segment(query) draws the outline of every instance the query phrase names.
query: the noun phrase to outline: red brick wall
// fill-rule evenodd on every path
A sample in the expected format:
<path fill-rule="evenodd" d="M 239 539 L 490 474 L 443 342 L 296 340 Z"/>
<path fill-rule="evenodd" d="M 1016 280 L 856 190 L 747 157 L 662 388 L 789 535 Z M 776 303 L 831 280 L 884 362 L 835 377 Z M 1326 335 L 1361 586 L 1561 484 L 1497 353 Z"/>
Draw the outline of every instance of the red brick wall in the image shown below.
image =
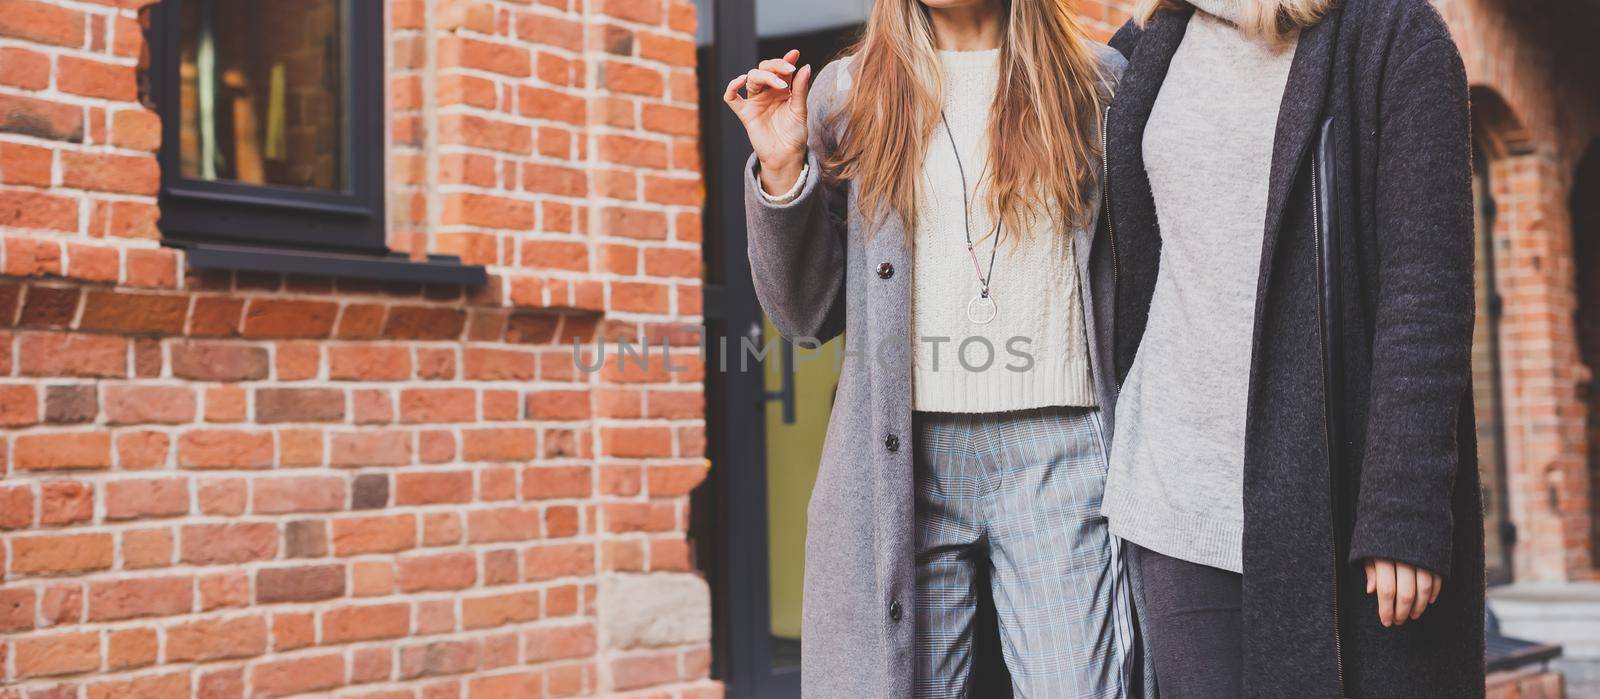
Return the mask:
<path fill-rule="evenodd" d="M 703 698 L 721 693 L 708 677 L 708 593 L 690 568 L 686 494 L 704 475 L 703 387 L 692 347 L 679 348 L 687 373 L 575 370 L 569 338 L 691 338 L 675 329 L 699 324 L 701 290 L 691 5 L 684 0 L 390 0 L 391 236 L 396 248 L 456 254 L 489 267 L 493 282 L 483 290 L 257 274 L 187 273 L 181 253 L 158 246 L 158 117 L 139 102 L 140 0 L 0 0 L 0 652 L 0 697 L 206 696 L 505 697 L 620 693 Z M 664 630 L 638 622 L 668 618 Z"/>

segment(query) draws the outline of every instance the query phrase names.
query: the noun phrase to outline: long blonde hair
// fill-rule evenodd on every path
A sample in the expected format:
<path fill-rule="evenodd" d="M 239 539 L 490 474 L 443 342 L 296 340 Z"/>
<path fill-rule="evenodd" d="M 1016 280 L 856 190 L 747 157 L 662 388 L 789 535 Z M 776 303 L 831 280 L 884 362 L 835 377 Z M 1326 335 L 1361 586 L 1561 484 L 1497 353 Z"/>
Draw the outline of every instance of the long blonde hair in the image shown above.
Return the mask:
<path fill-rule="evenodd" d="M 1027 231 L 1029 216 L 1041 215 L 1064 224 L 1083 224 L 1091 208 L 1099 155 L 1099 116 L 1108 96 L 1101 93 L 1102 70 L 1076 14 L 1076 0 L 1006 0 L 1007 13 L 999 61 L 999 83 L 991 110 L 985 206 L 1005 231 Z M 871 221 L 892 209 L 904 219 L 908 236 L 914 224 L 918 178 L 943 105 L 943 82 L 929 11 L 919 0 L 877 0 L 861 39 L 853 49 L 852 87 L 844 107 L 834 115 L 847 125 L 848 134 L 825 166 L 832 177 L 853 182 L 862 213 Z"/>
<path fill-rule="evenodd" d="M 1246 33 L 1280 43 L 1294 30 L 1309 27 L 1317 23 L 1336 0 L 1239 0 L 1242 12 L 1240 27 Z M 1189 3 L 1185 0 L 1139 0 L 1133 12 L 1133 16 L 1141 26 L 1146 26 L 1156 12 L 1163 9 L 1174 10 L 1184 9 Z"/>

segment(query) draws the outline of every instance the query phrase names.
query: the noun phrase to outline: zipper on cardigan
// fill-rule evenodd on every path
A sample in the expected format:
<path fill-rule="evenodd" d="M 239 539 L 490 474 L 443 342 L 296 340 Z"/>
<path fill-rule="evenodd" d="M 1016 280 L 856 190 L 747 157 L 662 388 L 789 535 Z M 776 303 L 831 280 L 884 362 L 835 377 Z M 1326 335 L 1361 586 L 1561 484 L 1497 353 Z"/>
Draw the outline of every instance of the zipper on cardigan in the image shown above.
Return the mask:
<path fill-rule="evenodd" d="M 1338 534 L 1337 502 L 1334 496 L 1334 480 L 1337 476 L 1333 458 L 1334 452 L 1328 423 L 1329 417 L 1326 395 L 1321 403 L 1323 417 L 1322 424 L 1324 440 L 1329 460 L 1330 550 L 1333 561 L 1332 597 L 1333 635 L 1338 686 L 1338 694 L 1341 698 L 1346 696 L 1345 691 L 1339 600 L 1340 589 L 1338 575 L 1340 564 L 1336 543 Z M 1326 321 L 1323 314 L 1324 288 L 1327 283 L 1323 258 L 1323 232 L 1321 179 L 1319 175 L 1321 164 L 1320 152 L 1325 143 L 1319 143 L 1318 148 L 1312 153 L 1311 174 L 1313 227 L 1319 288 L 1316 300 L 1319 334 L 1326 335 Z M 1325 392 L 1330 374 L 1329 359 L 1327 349 L 1329 338 L 1323 336 L 1321 347 Z"/>
<path fill-rule="evenodd" d="M 1112 291 L 1112 301 L 1114 309 L 1119 286 L 1120 266 L 1111 206 L 1108 136 L 1110 106 L 1103 113 L 1101 138 L 1102 150 L 1102 179 L 1100 184 L 1102 200 L 1102 215 L 1106 223 L 1112 259 L 1113 286 Z M 1119 396 L 1122 389 L 1122 378 L 1118 376 L 1115 363 L 1115 336 L 1112 340 L 1113 355 L 1112 360 L 1113 364 L 1112 371 L 1115 382 L 1115 391 Z"/>

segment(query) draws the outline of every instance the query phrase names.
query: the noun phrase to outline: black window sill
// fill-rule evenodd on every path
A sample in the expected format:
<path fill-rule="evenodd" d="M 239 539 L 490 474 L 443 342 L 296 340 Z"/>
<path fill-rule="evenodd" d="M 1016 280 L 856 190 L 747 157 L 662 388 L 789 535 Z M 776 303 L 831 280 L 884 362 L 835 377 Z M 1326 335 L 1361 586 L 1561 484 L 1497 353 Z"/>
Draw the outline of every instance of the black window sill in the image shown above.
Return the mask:
<path fill-rule="evenodd" d="M 374 255 L 270 248 L 212 243 L 173 243 L 185 249 L 189 267 L 193 269 L 241 271 L 308 275 L 371 280 L 480 286 L 488 283 L 484 266 L 462 264 L 457 256 L 431 255 L 424 261 L 415 261 L 403 254 L 395 252 Z"/>

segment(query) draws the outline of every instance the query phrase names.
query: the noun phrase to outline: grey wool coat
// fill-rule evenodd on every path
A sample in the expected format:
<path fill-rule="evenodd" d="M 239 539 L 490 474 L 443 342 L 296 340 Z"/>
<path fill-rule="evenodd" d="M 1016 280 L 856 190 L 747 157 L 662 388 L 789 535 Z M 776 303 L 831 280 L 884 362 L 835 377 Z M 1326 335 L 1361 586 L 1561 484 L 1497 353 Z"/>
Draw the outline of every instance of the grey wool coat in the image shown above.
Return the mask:
<path fill-rule="evenodd" d="M 850 89 L 849 58 L 830 63 L 817 74 L 809 96 L 809 169 L 797 199 L 776 205 L 761 197 L 756 158 L 750 158 L 745 175 L 749 259 L 757 297 L 778 330 L 787 338 L 827 340 L 846 332 L 850 349 L 844 361 L 818 475 L 809 505 L 803 616 L 803 695 L 809 698 L 910 697 L 913 678 L 914 571 L 912 439 L 912 258 L 901 219 L 891 214 L 873 226 L 858 212 L 853 187 L 821 178 L 821 160 L 834 151 L 847 126 L 833 117 Z M 1109 299 L 1095 293 L 1110 284 L 1109 268 L 1091 270 L 1094 231 L 1077 231 L 1074 241 L 1097 392 L 1108 424 L 1115 395 L 1107 331 L 1097 329 L 1096 320 L 1110 317 Z M 1126 63 L 1114 50 L 1095 46 L 1109 80 L 1115 80 Z M 1010 686 L 978 688 L 976 697 L 1007 696 Z"/>
<path fill-rule="evenodd" d="M 1243 497 L 1243 682 L 1247 697 L 1475 697 L 1484 695 L 1484 548 L 1470 375 L 1473 292 L 1471 160 L 1467 79 L 1461 58 L 1443 20 L 1426 0 L 1342 0 L 1300 38 L 1279 112 L 1259 273 L 1247 417 Z M 1109 114 L 1108 219 L 1115 231 L 1116 264 L 1114 361 L 1118 377 L 1127 374 L 1139 349 L 1160 264 L 1162 238 L 1141 150 L 1146 124 L 1193 10 L 1158 12 L 1145 28 L 1128 25 L 1111 41 L 1130 61 Z M 1389 630 L 1379 625 L 1375 598 L 1364 593 L 1364 558 L 1402 561 L 1445 576 L 1441 595 L 1420 619 Z"/>

